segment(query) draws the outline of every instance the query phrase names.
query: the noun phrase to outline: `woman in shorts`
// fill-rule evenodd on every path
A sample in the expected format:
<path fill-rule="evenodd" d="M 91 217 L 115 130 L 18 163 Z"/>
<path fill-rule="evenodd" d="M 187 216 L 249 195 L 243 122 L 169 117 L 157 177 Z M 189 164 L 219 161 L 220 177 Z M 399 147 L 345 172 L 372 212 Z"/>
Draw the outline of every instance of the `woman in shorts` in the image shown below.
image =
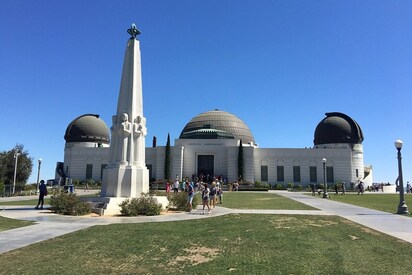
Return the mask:
<path fill-rule="evenodd" d="M 206 205 L 208 209 L 208 213 L 210 213 L 209 199 L 209 195 L 210 191 L 208 187 L 207 183 L 205 183 L 204 188 L 202 192 L 203 211 L 203 215 L 204 214 L 205 208 Z"/>

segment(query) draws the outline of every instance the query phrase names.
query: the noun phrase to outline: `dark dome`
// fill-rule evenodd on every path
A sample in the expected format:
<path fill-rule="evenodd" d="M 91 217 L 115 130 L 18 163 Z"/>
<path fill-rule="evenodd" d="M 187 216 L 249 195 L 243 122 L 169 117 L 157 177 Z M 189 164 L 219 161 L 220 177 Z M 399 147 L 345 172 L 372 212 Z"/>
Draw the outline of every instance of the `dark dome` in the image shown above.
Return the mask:
<path fill-rule="evenodd" d="M 93 114 L 85 114 L 74 119 L 68 126 L 65 133 L 64 137 L 67 143 L 72 142 L 90 142 L 106 144 L 110 144 L 110 137 L 109 139 L 110 132 L 107 126 L 104 121 L 99 118 L 99 115 Z"/>
<path fill-rule="evenodd" d="M 186 125 L 180 135 L 179 139 L 237 139 L 242 140 L 242 143 L 247 143 L 251 142 L 255 143 L 254 138 L 248 126 L 243 121 L 233 114 L 219 110 L 214 110 L 202 113 L 191 119 Z"/>
<path fill-rule="evenodd" d="M 348 116 L 342 113 L 336 112 L 328 113 L 325 114 L 327 117 L 320 122 L 316 128 L 314 136 L 314 144 L 317 145 L 321 144 L 344 143 L 361 143 L 364 139 L 362 131 L 358 123 Z"/>

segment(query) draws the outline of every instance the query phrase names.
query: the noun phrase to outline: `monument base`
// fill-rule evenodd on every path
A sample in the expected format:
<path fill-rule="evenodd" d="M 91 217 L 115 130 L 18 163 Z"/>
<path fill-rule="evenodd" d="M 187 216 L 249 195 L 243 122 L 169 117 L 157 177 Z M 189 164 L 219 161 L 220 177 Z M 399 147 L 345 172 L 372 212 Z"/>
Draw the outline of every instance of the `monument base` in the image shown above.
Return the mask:
<path fill-rule="evenodd" d="M 97 197 L 93 198 L 88 198 L 85 200 L 95 205 L 95 207 L 93 212 L 98 214 L 101 215 L 121 215 L 121 208 L 119 205 L 124 201 L 130 198 L 118 197 Z M 162 205 L 162 210 L 166 209 L 169 203 L 169 202 L 166 196 L 151 196 L 154 198 Z"/>
<path fill-rule="evenodd" d="M 134 166 L 118 165 L 120 166 L 106 167 L 103 171 L 103 179 L 102 186 L 101 197 L 124 197 L 128 198 L 139 197 L 143 193 L 149 193 L 149 172 L 146 167 L 142 168 L 138 168 Z"/>

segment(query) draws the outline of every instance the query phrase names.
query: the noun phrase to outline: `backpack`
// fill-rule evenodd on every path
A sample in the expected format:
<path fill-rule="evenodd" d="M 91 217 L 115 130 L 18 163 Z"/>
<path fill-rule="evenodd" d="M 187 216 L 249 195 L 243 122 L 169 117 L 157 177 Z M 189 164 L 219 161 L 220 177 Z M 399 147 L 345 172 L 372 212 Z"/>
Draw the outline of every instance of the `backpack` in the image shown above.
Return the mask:
<path fill-rule="evenodd" d="M 210 192 L 210 196 L 215 196 L 216 192 L 216 188 L 214 187 L 213 187 Z"/>
<path fill-rule="evenodd" d="M 191 183 L 190 185 L 189 183 L 188 187 L 188 191 L 187 189 L 188 193 L 189 194 L 191 194 L 189 195 L 193 194 L 194 189 Z"/>

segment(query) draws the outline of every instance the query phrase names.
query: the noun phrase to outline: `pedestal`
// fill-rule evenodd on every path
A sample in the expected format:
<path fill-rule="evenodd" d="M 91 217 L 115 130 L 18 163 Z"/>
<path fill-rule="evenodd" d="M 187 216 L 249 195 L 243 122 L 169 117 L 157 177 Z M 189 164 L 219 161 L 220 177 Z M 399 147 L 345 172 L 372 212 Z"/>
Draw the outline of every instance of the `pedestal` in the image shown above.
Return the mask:
<path fill-rule="evenodd" d="M 139 197 L 143 193 L 149 193 L 149 172 L 146 167 L 142 168 L 138 168 L 134 166 L 127 166 L 119 165 L 121 166 L 107 167 L 103 172 L 103 181 L 102 186 L 101 197 L 123 197 L 128 198 Z"/>

